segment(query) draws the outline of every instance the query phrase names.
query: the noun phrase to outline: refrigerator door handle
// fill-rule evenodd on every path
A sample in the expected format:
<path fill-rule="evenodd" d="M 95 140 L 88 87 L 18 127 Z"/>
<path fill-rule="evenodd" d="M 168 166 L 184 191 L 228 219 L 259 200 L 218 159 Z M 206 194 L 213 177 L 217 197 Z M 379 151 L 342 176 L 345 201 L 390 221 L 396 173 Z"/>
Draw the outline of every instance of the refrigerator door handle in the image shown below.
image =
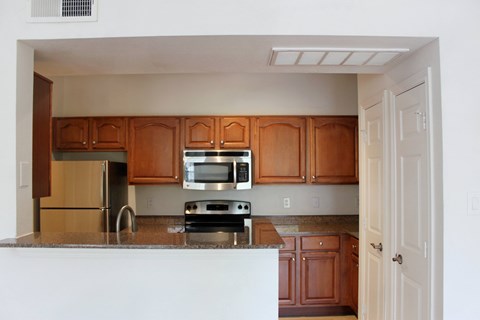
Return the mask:
<path fill-rule="evenodd" d="M 102 169 L 101 194 L 102 192 L 101 197 L 102 207 L 109 207 L 109 205 L 110 201 L 108 192 L 107 187 L 109 185 L 108 176 L 108 170 L 106 164 L 108 163 L 104 162 L 102 164 Z"/>

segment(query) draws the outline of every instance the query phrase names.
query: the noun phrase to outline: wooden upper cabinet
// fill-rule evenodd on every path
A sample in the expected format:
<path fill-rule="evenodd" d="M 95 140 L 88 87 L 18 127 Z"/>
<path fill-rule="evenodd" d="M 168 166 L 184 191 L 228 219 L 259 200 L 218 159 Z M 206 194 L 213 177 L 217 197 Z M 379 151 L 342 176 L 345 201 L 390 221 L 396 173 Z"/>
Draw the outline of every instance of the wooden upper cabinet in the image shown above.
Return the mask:
<path fill-rule="evenodd" d="M 358 183 L 358 118 L 355 116 L 326 116 L 322 117 L 314 117 L 310 119 L 310 182 L 314 183 L 329 184 L 353 184 Z"/>
<path fill-rule="evenodd" d="M 52 98 L 53 82 L 45 77 L 35 73 L 34 75 L 33 96 L 33 116 L 32 129 L 33 133 L 32 142 L 32 197 L 35 198 L 50 196 L 51 188 L 51 161 L 52 139 L 52 121 L 51 114 Z"/>
<path fill-rule="evenodd" d="M 246 117 L 223 117 L 219 119 L 219 128 L 220 148 L 237 149 L 246 149 L 250 148 L 250 118 Z"/>
<path fill-rule="evenodd" d="M 179 183 L 180 147 L 180 120 L 176 118 L 152 117 L 141 117 L 137 118 L 131 118 L 129 123 L 128 172 L 129 183 L 134 184 L 150 184 Z"/>
<path fill-rule="evenodd" d="M 306 172 L 305 154 L 306 150 L 306 117 L 257 117 L 255 120 L 255 144 L 254 148 L 255 162 L 255 183 L 259 184 L 264 183 L 304 183 Z"/>
<path fill-rule="evenodd" d="M 125 150 L 127 145 L 127 118 L 109 117 L 101 117 L 97 118 L 90 118 L 91 138 L 91 145 L 92 149 L 116 149 Z"/>
<path fill-rule="evenodd" d="M 123 117 L 99 117 L 83 118 L 80 117 L 76 118 L 55 118 L 54 144 L 56 150 L 67 151 L 121 151 L 126 150 L 127 144 L 127 118 Z"/>
<path fill-rule="evenodd" d="M 85 151 L 89 149 L 89 122 L 88 118 L 55 118 L 54 121 L 54 146 L 56 150 L 85 150 Z"/>
<path fill-rule="evenodd" d="M 215 148 L 215 117 L 192 117 L 190 118 L 185 118 L 185 148 L 199 148 L 204 149 Z"/>
<path fill-rule="evenodd" d="M 246 149 L 250 148 L 250 119 L 247 117 L 189 117 L 185 119 L 185 148 L 212 149 Z"/>

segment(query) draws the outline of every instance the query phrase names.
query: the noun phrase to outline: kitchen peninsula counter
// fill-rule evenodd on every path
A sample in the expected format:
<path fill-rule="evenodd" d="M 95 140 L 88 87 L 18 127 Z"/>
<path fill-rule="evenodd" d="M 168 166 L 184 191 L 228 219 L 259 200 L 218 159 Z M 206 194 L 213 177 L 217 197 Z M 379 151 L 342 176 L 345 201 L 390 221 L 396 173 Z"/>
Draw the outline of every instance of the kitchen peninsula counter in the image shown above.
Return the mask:
<path fill-rule="evenodd" d="M 264 219 L 252 219 L 251 226 L 246 226 L 243 232 L 207 233 L 191 232 L 185 232 L 180 220 L 173 218 L 155 218 L 155 220 L 145 219 L 150 222 L 143 222 L 141 217 L 138 224 L 140 230 L 136 233 L 125 232 L 117 233 L 58 233 L 54 232 L 42 233 L 34 233 L 14 239 L 7 239 L 0 241 L 0 247 L 33 248 L 103 248 L 126 249 L 277 249 L 282 248 L 284 244 L 272 223 Z"/>

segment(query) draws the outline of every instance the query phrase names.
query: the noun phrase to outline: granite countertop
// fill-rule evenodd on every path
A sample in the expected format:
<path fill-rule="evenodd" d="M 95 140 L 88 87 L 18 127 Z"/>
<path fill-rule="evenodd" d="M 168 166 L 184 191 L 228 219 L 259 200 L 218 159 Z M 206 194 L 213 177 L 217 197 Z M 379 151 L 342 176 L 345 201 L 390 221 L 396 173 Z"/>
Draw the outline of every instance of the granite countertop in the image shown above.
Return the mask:
<path fill-rule="evenodd" d="M 326 216 L 265 216 L 264 219 L 273 223 L 278 233 L 284 235 L 288 234 L 293 235 L 327 234 L 332 233 L 346 233 L 358 238 L 359 222 L 357 215 L 330 215 Z"/>
<path fill-rule="evenodd" d="M 56 248 L 113 248 L 136 249 L 276 249 L 283 248 L 284 244 L 279 234 L 284 235 L 306 235 L 315 234 L 346 233 L 358 238 L 358 216 L 351 215 L 331 216 L 256 216 L 251 219 L 251 226 L 246 226 L 244 232 L 230 233 L 190 233 L 184 232 L 184 216 L 137 216 L 138 233 L 122 232 L 118 234 L 114 233 L 34 233 L 14 239 L 0 240 L 0 247 Z"/>
<path fill-rule="evenodd" d="M 253 217 L 251 225 L 244 228 L 244 232 L 226 233 L 196 233 L 184 232 L 183 224 L 177 224 L 178 221 L 158 218 L 154 221 L 140 222 L 138 232 L 134 233 L 127 232 L 113 233 L 34 233 L 14 239 L 0 240 L 0 247 L 31 248 L 97 248 L 130 249 L 280 249 L 285 244 L 270 221 L 264 220 L 257 221 Z"/>

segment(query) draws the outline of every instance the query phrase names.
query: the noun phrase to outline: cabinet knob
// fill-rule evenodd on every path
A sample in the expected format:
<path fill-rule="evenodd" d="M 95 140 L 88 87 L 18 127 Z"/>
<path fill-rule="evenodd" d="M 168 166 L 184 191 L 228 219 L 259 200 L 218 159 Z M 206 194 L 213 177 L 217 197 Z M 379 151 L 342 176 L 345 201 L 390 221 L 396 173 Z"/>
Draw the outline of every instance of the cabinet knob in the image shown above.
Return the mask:
<path fill-rule="evenodd" d="M 95 146 L 96 143 L 95 139 L 94 141 L 93 139 L 92 144 L 94 144 Z"/>
<path fill-rule="evenodd" d="M 312 176 L 312 180 L 315 180 L 316 178 L 316 176 Z"/>
<path fill-rule="evenodd" d="M 295 262 L 295 258 L 293 256 L 292 261 Z"/>
<path fill-rule="evenodd" d="M 302 180 L 305 180 L 305 176 L 302 176 Z"/>
<path fill-rule="evenodd" d="M 222 145 L 224 145 L 224 140 L 221 140 L 220 143 Z"/>
<path fill-rule="evenodd" d="M 178 176 L 174 176 L 174 179 L 177 180 L 178 180 Z"/>
<path fill-rule="evenodd" d="M 356 245 L 352 245 L 352 248 L 355 249 L 356 247 Z"/>
<path fill-rule="evenodd" d="M 323 246 L 323 241 L 320 241 L 319 244 L 321 246 Z"/>
<path fill-rule="evenodd" d="M 302 257 L 302 260 L 305 261 L 307 259 L 304 257 Z"/>
<path fill-rule="evenodd" d="M 212 139 L 210 142 L 211 145 L 214 145 L 214 141 Z"/>
<path fill-rule="evenodd" d="M 86 141 L 83 141 L 82 144 L 85 145 L 86 145 Z"/>

